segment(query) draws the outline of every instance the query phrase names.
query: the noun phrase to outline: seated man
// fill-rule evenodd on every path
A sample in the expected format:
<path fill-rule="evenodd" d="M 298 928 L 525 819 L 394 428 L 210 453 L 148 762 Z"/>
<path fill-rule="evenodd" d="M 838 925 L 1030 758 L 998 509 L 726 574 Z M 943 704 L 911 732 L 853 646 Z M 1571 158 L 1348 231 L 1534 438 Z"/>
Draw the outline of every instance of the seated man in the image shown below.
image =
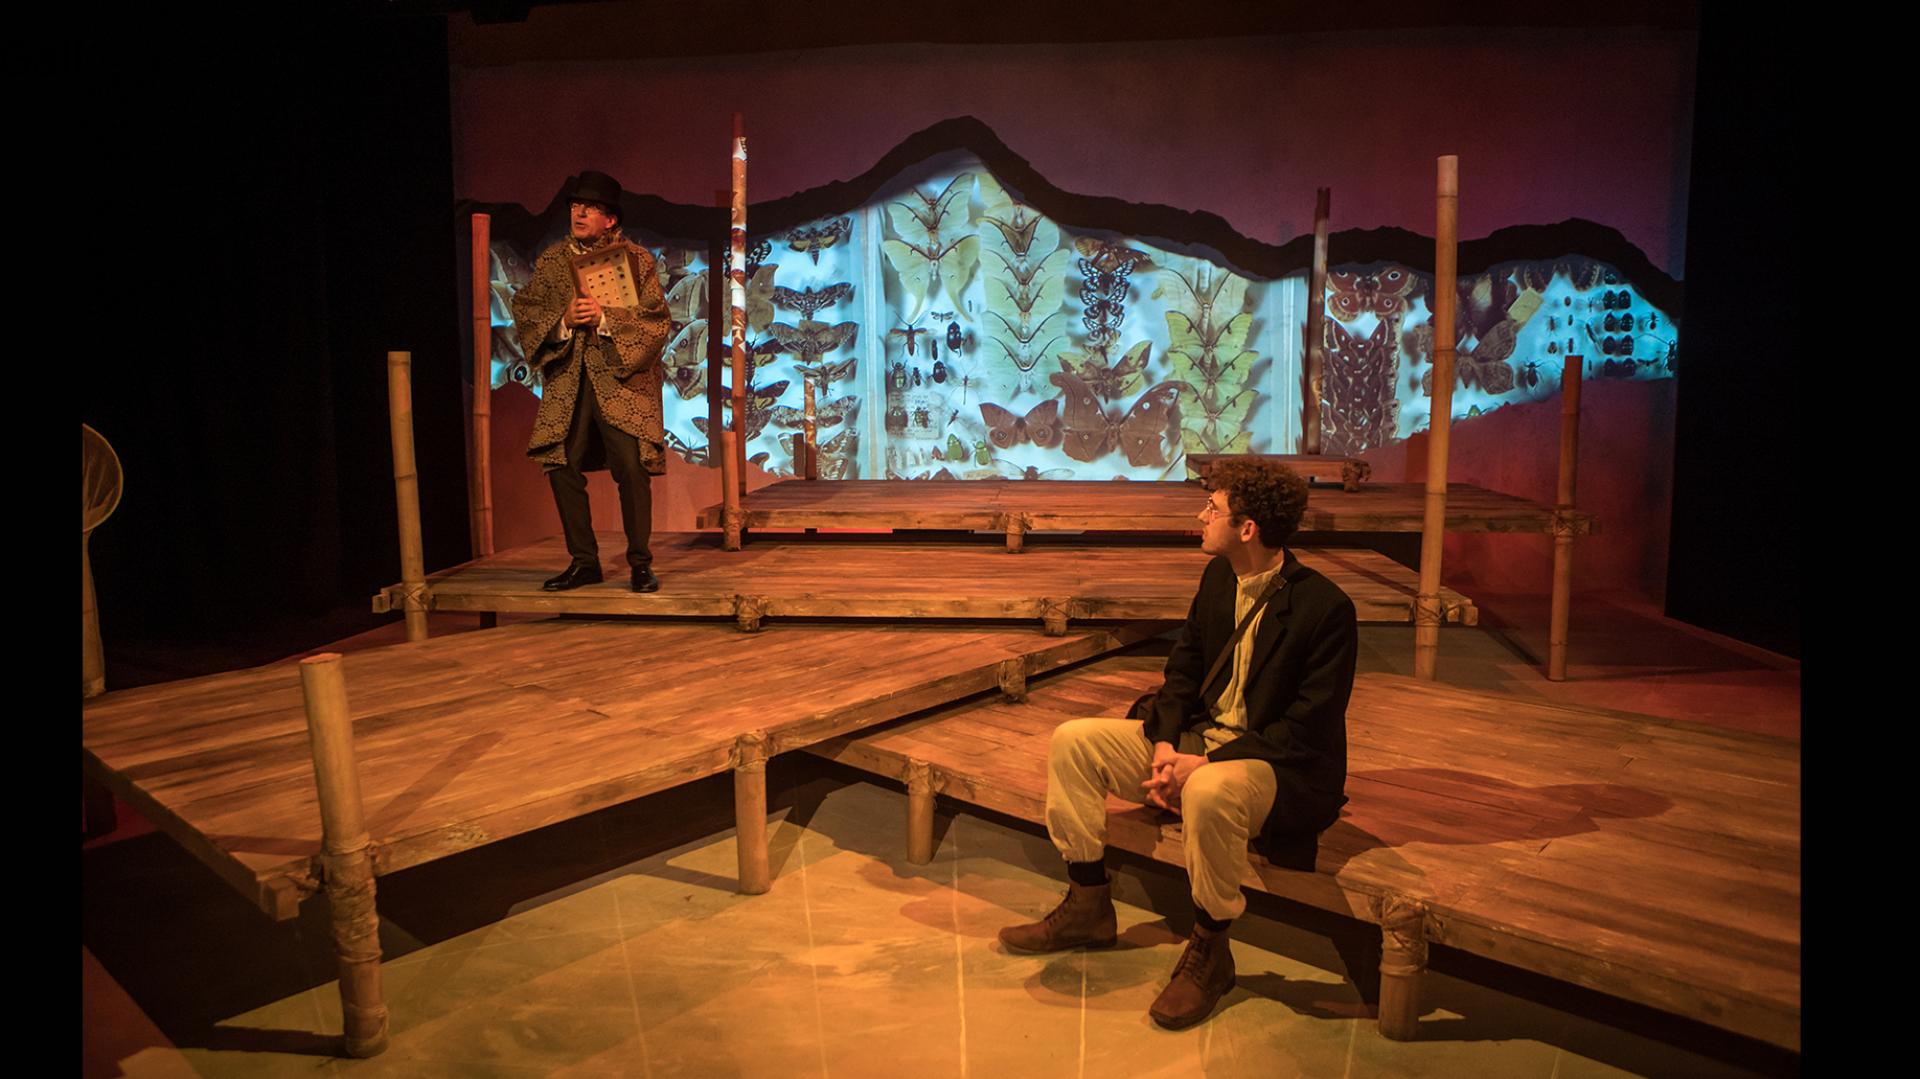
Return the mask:
<path fill-rule="evenodd" d="M 1204 1020 L 1235 981 L 1227 927 L 1246 907 L 1240 884 L 1250 835 L 1258 834 L 1261 852 L 1277 865 L 1312 870 L 1318 834 L 1338 819 L 1346 773 L 1345 712 L 1353 682 L 1358 644 L 1353 602 L 1325 576 L 1303 566 L 1282 546 L 1296 529 L 1307 504 L 1307 483 L 1275 462 L 1245 459 L 1221 462 L 1210 476 L 1211 495 L 1203 513 L 1202 550 L 1214 555 L 1166 664 L 1161 690 L 1136 705 L 1135 719 L 1079 719 L 1058 726 L 1051 740 L 1046 811 L 1049 834 L 1067 861 L 1069 887 L 1064 901 L 1041 922 L 1001 929 L 1000 940 L 1010 950 L 1035 953 L 1114 944 L 1117 924 L 1104 863 L 1107 795 L 1147 802 L 1182 815 L 1196 924 L 1172 979 L 1149 1010 L 1153 1020 L 1175 1030 Z"/>

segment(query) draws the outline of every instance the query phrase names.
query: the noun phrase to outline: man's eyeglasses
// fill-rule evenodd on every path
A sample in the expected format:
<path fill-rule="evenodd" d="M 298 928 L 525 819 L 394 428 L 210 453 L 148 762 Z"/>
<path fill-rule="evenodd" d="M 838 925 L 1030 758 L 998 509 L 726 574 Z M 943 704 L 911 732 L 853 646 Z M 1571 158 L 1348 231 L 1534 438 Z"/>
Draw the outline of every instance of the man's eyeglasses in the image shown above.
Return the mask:
<path fill-rule="evenodd" d="M 1231 516 L 1231 511 L 1226 509 L 1222 509 L 1217 506 L 1209 499 L 1201 513 L 1201 517 L 1205 520 L 1211 520 L 1216 517 L 1223 516 Z"/>

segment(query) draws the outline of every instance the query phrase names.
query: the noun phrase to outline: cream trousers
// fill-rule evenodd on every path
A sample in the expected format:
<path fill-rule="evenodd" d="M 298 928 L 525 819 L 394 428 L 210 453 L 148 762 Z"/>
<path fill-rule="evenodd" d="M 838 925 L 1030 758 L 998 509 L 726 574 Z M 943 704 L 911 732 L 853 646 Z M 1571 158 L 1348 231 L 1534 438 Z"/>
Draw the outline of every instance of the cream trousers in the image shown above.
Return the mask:
<path fill-rule="evenodd" d="M 1105 854 L 1106 798 L 1110 794 L 1134 803 L 1145 803 L 1144 783 L 1149 779 L 1152 749 L 1138 720 L 1079 719 L 1060 724 L 1051 736 L 1045 821 L 1054 844 L 1069 862 L 1099 862 Z M 1237 917 L 1246 906 L 1240 882 L 1248 864 L 1248 838 L 1266 820 L 1277 794 L 1277 783 L 1272 767 L 1262 760 L 1210 761 L 1194 770 L 1181 792 L 1186 864 L 1195 904 L 1217 920 Z M 1203 752 L 1205 747 L 1198 733 L 1187 732 L 1178 748 L 1183 752 Z"/>

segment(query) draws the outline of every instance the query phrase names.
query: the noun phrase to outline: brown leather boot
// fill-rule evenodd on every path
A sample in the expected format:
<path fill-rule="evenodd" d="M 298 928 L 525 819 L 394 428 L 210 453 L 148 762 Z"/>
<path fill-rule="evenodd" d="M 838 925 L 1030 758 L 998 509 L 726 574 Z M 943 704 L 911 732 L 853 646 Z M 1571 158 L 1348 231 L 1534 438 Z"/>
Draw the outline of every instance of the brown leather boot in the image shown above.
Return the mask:
<path fill-rule="evenodd" d="M 1080 947 L 1103 948 L 1112 946 L 1117 940 L 1117 919 L 1110 893 L 1110 885 L 1088 886 L 1070 882 L 1064 900 L 1040 922 L 1002 928 L 998 934 L 1000 942 L 1010 950 L 1028 953 L 1047 953 Z"/>
<path fill-rule="evenodd" d="M 1184 1029 L 1209 1017 L 1219 1001 L 1235 984 L 1235 972 L 1228 935 L 1222 933 L 1216 934 L 1196 924 L 1170 982 L 1150 1007 L 1149 1013 L 1154 1022 L 1166 1029 Z"/>

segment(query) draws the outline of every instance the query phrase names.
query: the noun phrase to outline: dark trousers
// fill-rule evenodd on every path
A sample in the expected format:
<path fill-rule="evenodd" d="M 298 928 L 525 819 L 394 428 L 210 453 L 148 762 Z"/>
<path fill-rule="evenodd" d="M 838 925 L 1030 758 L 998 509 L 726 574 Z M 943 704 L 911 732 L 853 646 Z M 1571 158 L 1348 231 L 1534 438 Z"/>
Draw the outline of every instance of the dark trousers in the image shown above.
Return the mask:
<path fill-rule="evenodd" d="M 651 476 L 641 467 L 637 439 L 610 424 L 602 417 L 588 377 L 583 372 L 576 405 L 565 447 L 567 464 L 548 473 L 568 552 L 575 564 L 599 565 L 598 547 L 592 526 L 586 478 L 578 466 L 596 446 L 600 448 L 619 490 L 623 523 L 627 541 L 626 559 L 631 568 L 650 567 Z"/>

